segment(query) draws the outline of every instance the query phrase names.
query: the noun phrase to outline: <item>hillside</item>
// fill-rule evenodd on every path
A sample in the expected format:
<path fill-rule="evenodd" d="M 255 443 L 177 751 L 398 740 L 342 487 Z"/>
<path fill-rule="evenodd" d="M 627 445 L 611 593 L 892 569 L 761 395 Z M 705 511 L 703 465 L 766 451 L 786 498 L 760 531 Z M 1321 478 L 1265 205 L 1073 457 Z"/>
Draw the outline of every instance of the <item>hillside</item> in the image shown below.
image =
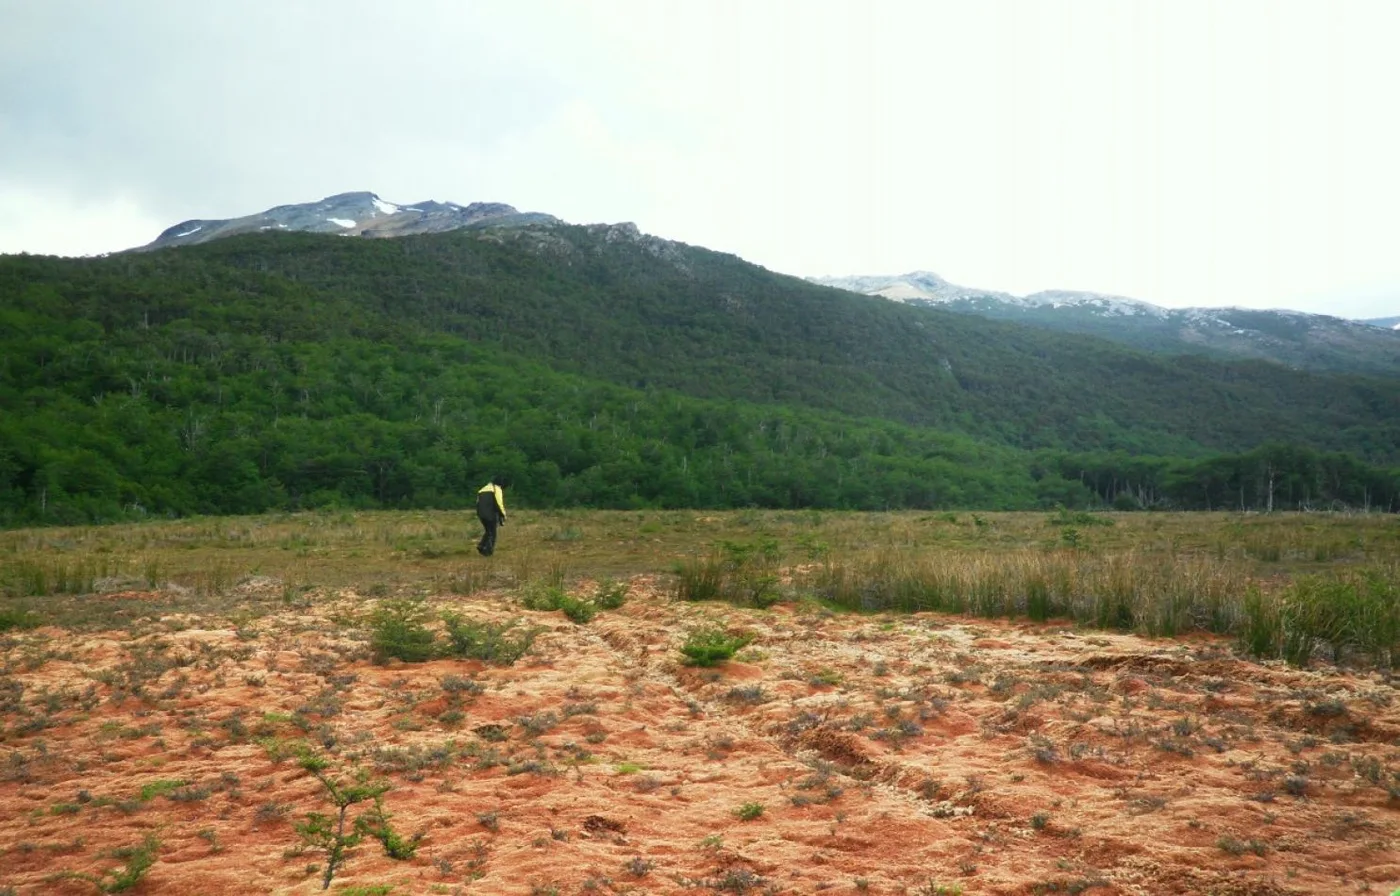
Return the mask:
<path fill-rule="evenodd" d="M 1062 290 L 1045 291 L 1023 296 L 959 286 L 930 272 L 922 271 L 903 275 L 814 278 L 814 282 L 890 299 L 910 305 L 959 312 L 1062 332 L 1089 335 L 1160 354 L 1206 355 L 1219 358 L 1266 360 L 1297 369 L 1400 378 L 1400 333 L 1376 326 L 1377 321 L 1353 321 L 1330 316 L 1281 310 L 1260 310 L 1230 307 L 1170 309 L 1126 297 Z"/>
<path fill-rule="evenodd" d="M 342 240 L 291 234 L 220 241 L 195 251 L 164 255 L 155 265 L 162 278 L 205 267 L 245 281 L 333 296 L 355 317 L 487 343 L 561 368 L 639 388 L 673 389 L 697 396 L 797 405 L 959 431 L 1022 448 L 1052 446 L 1166 451 L 1243 450 L 1274 439 L 1393 460 L 1400 449 L 1400 396 L 1387 381 L 1296 373 L 1263 364 L 1157 358 L 1094 340 L 875 302 L 766 271 L 737 258 L 648 236 L 626 225 L 528 227 L 459 232 L 389 241 Z M 188 299 L 161 313 L 180 314 Z M 318 330 L 329 323 L 317 313 Z"/>
<path fill-rule="evenodd" d="M 373 240 L 290 233 L 251 234 L 178 249 L 78 261 L 24 256 L 0 259 L 0 399 L 20 412 L 0 419 L 0 521 L 107 518 L 114 513 L 238 512 L 344 503 L 356 506 L 460 506 L 480 477 L 505 473 L 536 506 L 1019 507 L 1118 499 L 1189 506 L 1260 506 L 1276 491 L 1279 502 L 1392 505 L 1400 491 L 1392 466 L 1400 453 L 1400 397 L 1387 381 L 1292 372 L 1269 364 L 1159 358 L 1090 339 L 882 302 L 780 276 L 728 256 L 643 235 L 630 226 L 529 225 Z"/>

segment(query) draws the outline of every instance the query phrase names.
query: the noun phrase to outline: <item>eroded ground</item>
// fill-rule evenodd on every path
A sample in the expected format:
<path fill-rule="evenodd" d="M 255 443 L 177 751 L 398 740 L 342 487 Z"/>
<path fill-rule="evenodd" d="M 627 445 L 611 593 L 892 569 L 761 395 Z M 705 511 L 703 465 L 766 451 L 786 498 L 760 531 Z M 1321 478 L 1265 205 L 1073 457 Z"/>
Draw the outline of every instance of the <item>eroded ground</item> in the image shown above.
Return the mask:
<path fill-rule="evenodd" d="M 625 605 L 578 626 L 556 613 L 525 612 L 509 593 L 430 596 L 434 606 L 496 621 L 519 617 L 547 627 L 530 655 L 509 668 L 468 661 L 373 665 L 361 620 L 376 599 L 349 591 L 309 594 L 281 611 L 238 619 L 186 616 L 141 620 L 129 630 L 82 635 L 49 628 L 5 635 L 0 693 L 0 887 L 16 893 L 87 893 L 119 885 L 113 852 L 157 838 L 156 860 L 132 892 L 156 894 L 319 892 L 327 854 L 300 847 L 294 824 L 313 812 L 334 813 L 323 786 L 298 764 L 297 749 L 307 746 L 331 761 L 326 773 L 348 783 L 357 768 L 393 784 L 382 800 L 397 833 L 422 836 L 413 858 L 396 861 L 372 838 L 359 843 L 336 872 L 331 889 L 373 893 L 676 893 L 1257 894 L 1387 892 L 1400 884 L 1400 703 L 1382 675 L 1296 669 L 1241 660 L 1222 639 L 1149 640 L 1070 627 L 924 615 L 849 616 L 784 604 L 764 613 L 675 602 L 639 577 Z M 755 636 L 737 660 L 711 670 L 683 666 L 678 648 L 689 630 L 710 621 Z M 150 595 L 128 592 L 90 598 L 138 604 Z"/>

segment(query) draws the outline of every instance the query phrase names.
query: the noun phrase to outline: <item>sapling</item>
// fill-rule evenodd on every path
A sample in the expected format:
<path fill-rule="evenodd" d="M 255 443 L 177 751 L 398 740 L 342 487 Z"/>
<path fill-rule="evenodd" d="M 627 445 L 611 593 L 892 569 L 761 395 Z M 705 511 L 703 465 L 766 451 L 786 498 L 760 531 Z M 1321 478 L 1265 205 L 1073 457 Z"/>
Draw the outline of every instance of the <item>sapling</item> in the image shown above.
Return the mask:
<path fill-rule="evenodd" d="M 371 782 L 365 770 L 357 770 L 354 783 L 346 783 L 328 774 L 329 759 L 305 752 L 300 758 L 299 764 L 323 785 L 327 796 L 337 809 L 335 816 L 314 812 L 307 815 L 306 820 L 295 825 L 295 829 L 307 847 L 324 850 L 328 855 L 323 875 L 323 890 L 328 889 L 335 872 L 346 860 L 348 852 L 360 843 L 364 834 L 361 824 L 352 824 L 347 832 L 346 818 L 351 806 L 371 800 L 377 801 L 391 787 L 387 781 Z"/>

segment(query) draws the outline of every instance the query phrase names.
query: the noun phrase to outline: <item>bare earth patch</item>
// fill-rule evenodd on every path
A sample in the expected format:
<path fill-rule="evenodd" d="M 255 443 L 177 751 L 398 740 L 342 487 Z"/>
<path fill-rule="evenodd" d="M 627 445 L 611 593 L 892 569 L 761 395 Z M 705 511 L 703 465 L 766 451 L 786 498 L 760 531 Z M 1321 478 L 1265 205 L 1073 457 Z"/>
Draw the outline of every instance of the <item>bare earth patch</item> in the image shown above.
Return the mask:
<path fill-rule="evenodd" d="M 421 834 L 413 857 L 397 861 L 368 836 L 337 867 L 330 890 L 406 893 L 668 893 L 1265 894 L 1387 892 L 1400 884 L 1400 709 L 1391 680 L 1379 674 L 1308 670 L 1242 659 L 1220 638 L 1153 640 L 1068 627 L 930 615 L 843 616 L 782 603 L 766 613 L 675 602 L 638 577 L 626 604 L 577 626 L 558 613 L 527 612 L 509 594 L 433 595 L 433 606 L 496 622 L 520 617 L 547 628 L 529 655 L 510 668 L 453 660 L 373 665 L 362 620 L 376 599 L 351 591 L 317 592 L 275 614 L 243 619 L 185 616 L 138 620 L 130 630 L 81 635 L 50 627 L 0 638 L 0 885 L 16 893 L 88 893 L 108 884 L 149 835 L 159 841 L 154 863 L 131 891 L 151 894 L 318 893 L 327 853 L 305 847 L 294 826 L 310 813 L 335 813 L 322 784 L 298 763 L 299 751 L 326 758 L 331 776 L 388 781 L 382 807 L 404 840 Z M 708 670 L 684 666 L 679 648 L 690 629 L 715 623 L 754 639 L 733 661 Z M 154 594 L 131 591 L 92 599 L 148 603 Z"/>

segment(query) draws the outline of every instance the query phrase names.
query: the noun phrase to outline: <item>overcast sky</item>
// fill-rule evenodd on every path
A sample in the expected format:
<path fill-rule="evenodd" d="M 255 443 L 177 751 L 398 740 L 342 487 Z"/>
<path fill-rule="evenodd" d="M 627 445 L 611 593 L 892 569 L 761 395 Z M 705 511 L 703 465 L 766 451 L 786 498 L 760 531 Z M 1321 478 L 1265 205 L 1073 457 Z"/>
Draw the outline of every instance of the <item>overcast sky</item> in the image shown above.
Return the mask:
<path fill-rule="evenodd" d="M 1264 0 L 1014 2 L 681 0 L 553 2 L 434 0 L 241 0 L 0 0 L 0 252 L 91 254 L 144 244 L 181 219 L 233 217 L 351 190 L 372 190 L 391 202 L 496 200 L 580 223 L 634 221 L 647 232 L 732 253 L 782 272 L 806 275 L 935 271 L 958 284 L 1023 293 L 1055 287 L 1117 293 L 1165 305 L 1281 307 L 1359 317 L 1400 314 L 1400 51 L 1400 2 Z"/>

